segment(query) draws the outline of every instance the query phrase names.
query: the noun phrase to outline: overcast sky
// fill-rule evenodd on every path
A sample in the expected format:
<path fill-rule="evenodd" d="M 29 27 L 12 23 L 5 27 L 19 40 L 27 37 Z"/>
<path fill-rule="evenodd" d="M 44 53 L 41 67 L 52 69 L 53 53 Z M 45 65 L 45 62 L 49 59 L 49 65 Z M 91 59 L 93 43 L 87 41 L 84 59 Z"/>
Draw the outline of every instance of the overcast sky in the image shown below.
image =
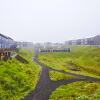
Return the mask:
<path fill-rule="evenodd" d="M 73 39 L 82 38 L 93 36 L 99 34 L 100 34 L 100 0 L 0 0 L 0 33 L 10 36 L 14 39 L 18 41 L 23 41 L 42 42 L 48 42 L 46 41 L 55 42 L 63 42 L 67 40 Z"/>

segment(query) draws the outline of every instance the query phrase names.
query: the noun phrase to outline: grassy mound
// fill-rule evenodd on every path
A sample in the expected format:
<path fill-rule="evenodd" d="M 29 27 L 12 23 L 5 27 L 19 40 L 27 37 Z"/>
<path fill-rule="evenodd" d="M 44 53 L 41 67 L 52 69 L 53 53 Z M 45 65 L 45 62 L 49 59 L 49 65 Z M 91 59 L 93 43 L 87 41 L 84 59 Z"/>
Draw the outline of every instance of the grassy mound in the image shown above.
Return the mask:
<path fill-rule="evenodd" d="M 22 100 L 20 99 L 27 95 L 30 91 L 34 89 L 36 85 L 39 78 L 39 75 L 40 69 L 32 60 L 33 53 L 28 50 L 21 49 L 18 53 L 23 57 L 25 57 L 25 59 L 30 63 L 26 64 L 20 62 L 15 59 L 9 60 L 6 62 L 0 62 L 0 100 Z"/>
<path fill-rule="evenodd" d="M 86 82 L 77 82 L 73 83 L 59 87 L 56 91 L 53 92 L 49 100 L 100 100 L 100 83 L 98 83 L 92 82 L 94 83 Z"/>
<path fill-rule="evenodd" d="M 54 71 L 50 71 L 49 74 L 50 78 L 52 81 L 63 80 L 72 79 L 76 77 L 68 75 L 58 72 Z"/>
<path fill-rule="evenodd" d="M 90 76 L 99 77 L 100 79 L 100 60 L 99 62 L 100 58 L 100 48 L 89 46 L 74 46 L 76 47 L 71 47 L 71 52 L 69 53 L 44 53 L 39 55 L 39 60 L 43 63 L 44 63 L 49 66 L 56 69 L 61 70 L 63 70 L 69 72 L 80 74 Z"/>

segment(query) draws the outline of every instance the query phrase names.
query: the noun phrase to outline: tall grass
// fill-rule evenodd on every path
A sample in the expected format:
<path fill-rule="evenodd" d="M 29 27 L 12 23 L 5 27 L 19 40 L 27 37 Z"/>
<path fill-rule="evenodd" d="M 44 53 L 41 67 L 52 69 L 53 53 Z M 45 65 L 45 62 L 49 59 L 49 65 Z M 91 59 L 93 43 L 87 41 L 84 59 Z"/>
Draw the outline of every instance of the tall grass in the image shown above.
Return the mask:
<path fill-rule="evenodd" d="M 74 76 L 68 75 L 55 71 L 50 71 L 49 74 L 51 80 L 53 81 L 62 80 L 66 80 L 76 78 Z"/>
<path fill-rule="evenodd" d="M 27 50 L 23 50 L 25 49 L 21 50 L 18 52 L 21 56 L 25 57 L 25 59 L 29 61 L 29 64 L 24 64 L 16 60 L 15 58 L 11 60 L 9 60 L 6 62 L 0 62 L 0 100 L 20 100 L 32 90 L 36 88 L 35 87 L 39 78 L 39 75 L 38 77 L 40 70 L 40 69 L 33 61 L 32 63 L 32 59 L 33 53 L 32 53 Z"/>
<path fill-rule="evenodd" d="M 69 53 L 48 53 L 40 54 L 39 56 L 39 60 L 44 63 L 51 67 L 53 67 L 53 68 L 61 70 L 68 71 L 75 73 L 81 74 L 88 75 L 100 76 L 100 60 L 99 62 L 100 58 L 100 48 L 95 47 L 91 46 L 73 46 L 75 47 L 71 47 L 71 52 Z"/>
<path fill-rule="evenodd" d="M 100 100 L 100 83 L 98 83 L 92 82 L 94 83 L 86 82 L 77 82 L 73 83 L 66 85 L 60 87 L 55 90 L 57 91 L 54 91 L 50 97 L 50 99 L 48 100 Z"/>

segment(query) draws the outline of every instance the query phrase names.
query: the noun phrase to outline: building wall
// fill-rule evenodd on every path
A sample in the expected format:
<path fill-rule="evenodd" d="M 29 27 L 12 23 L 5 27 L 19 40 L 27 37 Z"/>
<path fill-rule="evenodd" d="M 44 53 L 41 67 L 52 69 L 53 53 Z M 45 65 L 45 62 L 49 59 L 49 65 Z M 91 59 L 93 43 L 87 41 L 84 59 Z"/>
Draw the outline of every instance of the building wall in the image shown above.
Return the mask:
<path fill-rule="evenodd" d="M 32 42 L 16 42 L 17 48 L 33 48 L 34 46 Z"/>
<path fill-rule="evenodd" d="M 4 35 L 0 33 L 0 48 L 9 48 L 14 47 L 15 49 L 15 41 L 11 38 Z"/>
<path fill-rule="evenodd" d="M 81 39 L 68 41 L 65 42 L 66 45 L 100 45 L 100 36 L 98 35 L 96 36 L 91 38 Z"/>

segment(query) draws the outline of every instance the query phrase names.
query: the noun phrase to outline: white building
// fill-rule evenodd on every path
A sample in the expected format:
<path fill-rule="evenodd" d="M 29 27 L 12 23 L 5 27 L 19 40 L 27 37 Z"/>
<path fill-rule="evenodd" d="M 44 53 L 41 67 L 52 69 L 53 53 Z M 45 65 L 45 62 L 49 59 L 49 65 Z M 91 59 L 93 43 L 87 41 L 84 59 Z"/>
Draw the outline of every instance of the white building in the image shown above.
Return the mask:
<path fill-rule="evenodd" d="M 34 46 L 32 42 L 16 42 L 17 48 L 33 48 Z"/>

